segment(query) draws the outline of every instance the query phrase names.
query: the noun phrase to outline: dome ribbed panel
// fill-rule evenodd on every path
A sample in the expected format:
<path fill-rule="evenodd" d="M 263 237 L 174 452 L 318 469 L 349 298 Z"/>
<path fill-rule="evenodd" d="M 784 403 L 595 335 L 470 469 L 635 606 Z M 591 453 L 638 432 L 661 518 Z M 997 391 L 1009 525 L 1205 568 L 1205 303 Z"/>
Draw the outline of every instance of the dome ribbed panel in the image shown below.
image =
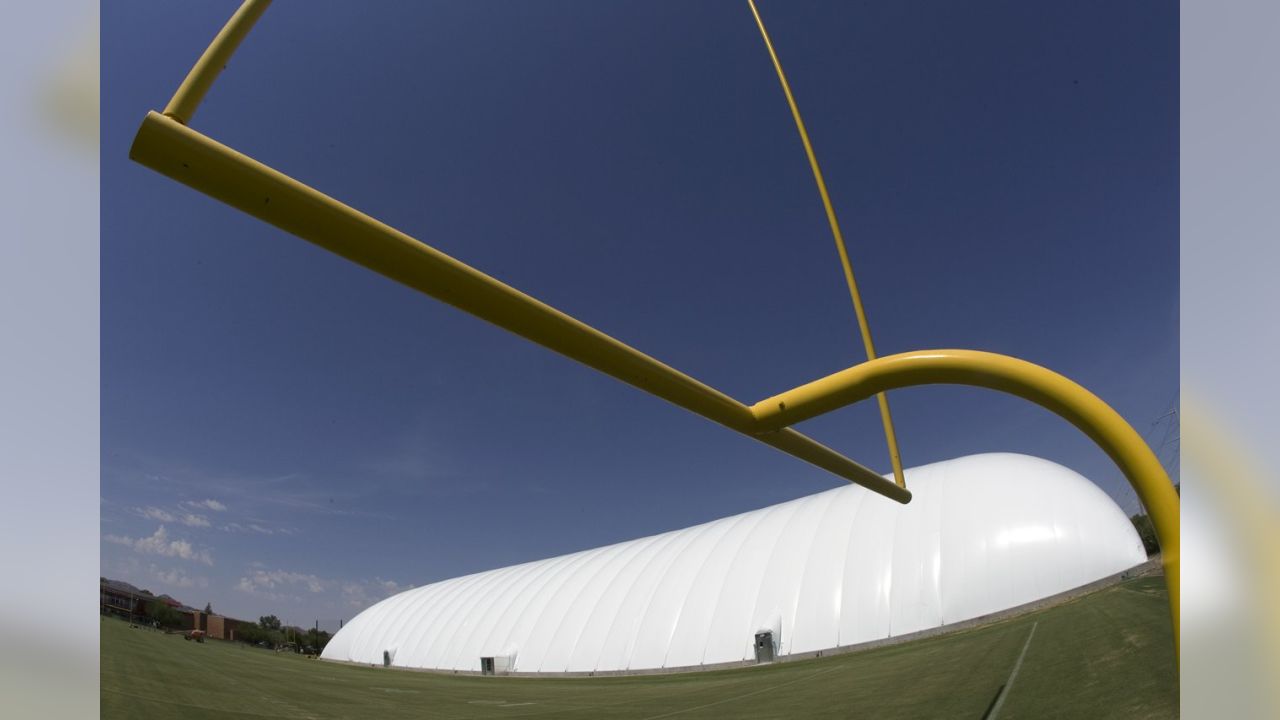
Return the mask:
<path fill-rule="evenodd" d="M 673 532 L 673 541 L 660 549 L 638 578 L 632 590 L 632 594 L 627 600 L 618 616 L 609 622 L 609 635 L 615 647 L 622 645 L 620 669 L 636 669 L 660 667 L 659 665 L 639 665 L 634 662 L 637 651 L 643 656 L 650 643 L 649 638 L 642 636 L 642 629 L 653 605 L 654 598 L 663 582 L 667 579 L 669 570 L 685 551 L 687 547 L 698 539 L 703 526 Z"/>
<path fill-rule="evenodd" d="M 524 565 L 525 570 L 514 577 L 499 591 L 492 593 L 497 596 L 474 634 L 471 646 L 476 657 L 501 655 L 511 651 L 506 645 L 511 629 L 521 618 L 519 611 L 528 601 L 530 591 L 554 566 L 553 561 L 539 561 Z M 460 655 L 453 659 L 454 666 L 463 665 L 469 661 L 468 656 Z"/>
<path fill-rule="evenodd" d="M 779 654 L 789 654 L 794 630 L 794 612 L 801 577 L 819 520 L 826 505 L 825 498 L 826 492 L 799 500 L 795 511 L 778 536 L 766 563 L 764 573 L 760 575 L 747 639 L 752 640 L 757 630 L 772 629 Z"/>
<path fill-rule="evenodd" d="M 606 599 L 606 595 L 615 585 L 615 581 L 632 559 L 643 552 L 651 543 L 638 542 L 615 545 L 607 560 L 577 594 L 555 633 L 542 667 L 544 672 L 561 672 L 576 669 L 590 671 L 595 669 L 594 664 L 578 663 L 578 647 L 584 644 L 589 648 L 598 646 L 598 639 L 602 634 L 603 617 L 609 616 L 609 607 L 617 607 L 612 596 Z M 596 609 L 601 609 L 604 615 L 597 613 Z"/>
<path fill-rule="evenodd" d="M 640 615 L 655 577 L 654 567 L 670 555 L 668 549 L 687 541 L 687 534 L 676 530 L 657 537 L 657 541 L 640 556 L 630 563 L 626 572 L 615 581 L 621 593 L 616 612 L 609 614 L 593 614 L 593 623 L 599 623 L 599 647 L 591 669 L 626 669 L 635 632 L 638 626 Z M 588 652 L 583 659 L 591 657 Z"/>
<path fill-rule="evenodd" d="M 742 660 L 752 656 L 755 628 L 752 616 L 766 570 L 766 564 L 785 528 L 799 507 L 799 501 L 790 501 L 756 512 L 763 515 L 752 533 L 744 539 L 725 576 L 723 585 L 717 593 L 703 661 L 707 664 Z"/>
<path fill-rule="evenodd" d="M 706 553 L 677 614 L 664 661 L 664 667 L 684 667 L 702 664 L 706 646 L 710 638 L 710 630 L 716 601 L 732 559 L 743 541 L 761 519 L 760 513 L 746 513 L 721 521 L 726 527 L 711 549 Z"/>
<path fill-rule="evenodd" d="M 520 649 L 515 668 L 522 671 L 535 672 L 539 669 L 537 665 L 545 651 L 545 646 L 532 645 L 527 642 L 534 634 L 540 632 L 549 610 L 553 617 L 558 604 L 558 598 L 565 584 L 578 571 L 593 558 L 597 551 L 589 551 L 570 556 L 568 561 L 563 563 L 541 581 L 536 589 L 528 590 L 529 600 L 520 616 L 521 622 L 514 623 L 500 647 Z"/>
<path fill-rule="evenodd" d="M 577 618 L 570 618 L 570 611 L 582 594 L 594 594 L 591 585 L 608 564 L 611 558 L 620 552 L 619 546 L 610 546 L 589 556 L 571 573 L 566 575 L 549 600 L 541 615 L 533 625 L 533 631 L 520 646 L 529 648 L 530 652 L 521 658 L 528 670 L 543 672 L 549 671 L 563 672 L 567 661 L 569 641 L 565 637 L 567 619 L 569 628 L 576 626 Z"/>
<path fill-rule="evenodd" d="M 690 539 L 671 560 L 660 577 L 641 616 L 629 662 L 631 667 L 644 668 L 663 667 L 681 611 L 688 601 L 699 570 L 719 539 L 728 531 L 733 523 L 720 520 L 699 526 L 690 534 Z"/>
<path fill-rule="evenodd" d="M 851 493 L 834 490 L 819 495 L 825 500 L 825 506 L 812 540 L 798 587 L 790 647 L 792 652 L 808 652 L 832 647 L 832 638 L 838 637 L 840 606 L 849 529 L 860 494 Z"/>
<path fill-rule="evenodd" d="M 440 645 L 444 656 L 449 659 L 453 669 L 470 669 L 465 667 L 466 659 L 479 657 L 492 654 L 481 649 L 479 636 L 483 633 L 487 633 L 493 625 L 487 620 L 496 615 L 494 606 L 502 600 L 507 589 L 514 585 L 520 575 L 528 570 L 525 565 L 506 568 L 486 574 L 490 578 L 488 584 L 476 588 L 472 604 L 462 621 L 457 624 L 456 632 Z"/>
<path fill-rule="evenodd" d="M 618 556 L 616 571 L 610 576 L 599 581 L 599 594 L 594 603 L 584 606 L 585 619 L 571 651 L 566 670 L 582 672 L 594 671 L 599 666 L 612 620 L 618 616 L 621 607 L 640 572 L 652 557 L 656 546 L 671 540 L 672 535 L 668 534 L 643 539 L 633 543 L 626 543 L 624 551 Z"/>
<path fill-rule="evenodd" d="M 491 573 L 480 573 L 454 583 L 450 591 L 433 600 L 420 614 L 407 636 L 404 648 L 409 657 L 420 658 L 424 667 L 445 667 L 448 661 L 440 647 L 441 637 L 454 633 L 461 613 L 465 612 L 472 588 L 488 580 Z"/>
<path fill-rule="evenodd" d="M 942 500 L 940 492 L 928 492 L 914 495 L 908 511 L 905 507 L 894 513 L 890 559 L 892 577 L 889 600 L 890 632 L 894 635 L 906 634 L 942 624 L 937 589 L 940 570 L 940 528 Z M 916 479 L 930 487 L 941 487 L 935 479 Z"/>
<path fill-rule="evenodd" d="M 868 496 L 859 504 L 851 521 L 853 525 L 846 554 L 842 592 L 842 607 L 838 638 L 841 645 L 855 644 L 889 636 L 890 623 L 889 602 L 892 585 L 891 553 L 893 544 L 893 534 L 898 506 L 877 502 L 877 498 Z M 908 484 L 917 495 L 914 474 Z"/>

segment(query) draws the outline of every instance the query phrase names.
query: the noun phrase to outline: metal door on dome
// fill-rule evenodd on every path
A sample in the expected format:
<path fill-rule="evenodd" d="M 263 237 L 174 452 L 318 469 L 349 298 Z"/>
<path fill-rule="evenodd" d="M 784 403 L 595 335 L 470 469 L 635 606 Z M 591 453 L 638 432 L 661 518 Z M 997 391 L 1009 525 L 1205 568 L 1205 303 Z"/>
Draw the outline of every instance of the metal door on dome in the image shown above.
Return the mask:
<path fill-rule="evenodd" d="M 755 658 L 757 663 L 772 662 L 774 659 L 774 649 L 772 631 L 756 633 L 755 638 Z"/>

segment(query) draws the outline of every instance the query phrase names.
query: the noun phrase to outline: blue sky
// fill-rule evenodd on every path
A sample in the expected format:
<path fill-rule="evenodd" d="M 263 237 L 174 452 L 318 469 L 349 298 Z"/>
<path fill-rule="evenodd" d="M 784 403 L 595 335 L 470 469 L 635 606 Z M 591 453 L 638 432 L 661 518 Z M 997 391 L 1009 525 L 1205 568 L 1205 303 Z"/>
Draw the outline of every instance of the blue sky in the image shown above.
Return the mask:
<path fill-rule="evenodd" d="M 273 613 L 295 623 L 335 623 L 395 589 L 673 529 L 830 488 L 841 480 L 388 281 L 127 161 L 127 149 L 146 110 L 160 108 L 237 2 L 119 2 L 102 7 L 102 573 L 244 618 Z M 856 363 L 864 358 L 831 239 L 791 118 L 746 3 L 311 2 L 270 7 L 194 117 L 193 126 L 748 403 Z M 1176 402 L 1178 385 L 1178 8 L 1119 4 L 761 3 L 827 176 L 881 354 L 947 346 L 997 351 L 1041 363 L 1090 387 L 1157 442 L 1164 431 L 1151 425 Z M 930 386 L 890 395 L 907 467 L 982 451 L 1039 454 L 1086 474 L 1131 512 L 1138 503 L 1117 470 L 1088 439 L 1045 410 L 988 391 Z M 889 469 L 875 404 L 865 402 L 799 428 L 882 472 Z"/>

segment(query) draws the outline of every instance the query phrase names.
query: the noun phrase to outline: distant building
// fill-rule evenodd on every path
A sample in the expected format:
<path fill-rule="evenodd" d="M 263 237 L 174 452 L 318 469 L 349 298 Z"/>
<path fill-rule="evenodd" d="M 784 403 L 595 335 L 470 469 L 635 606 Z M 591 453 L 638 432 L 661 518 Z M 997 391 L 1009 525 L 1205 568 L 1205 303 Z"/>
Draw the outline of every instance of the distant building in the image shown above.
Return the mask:
<path fill-rule="evenodd" d="M 139 619 L 147 616 L 147 608 L 149 603 L 160 599 L 148 591 L 140 589 L 130 583 L 100 577 L 100 611 L 104 614 L 112 614 L 127 618 Z"/>
<path fill-rule="evenodd" d="M 204 631 L 207 638 L 226 640 L 235 640 L 237 631 L 242 625 L 254 625 L 255 623 L 227 617 L 190 608 L 187 614 L 187 629 L 196 629 Z"/>
<path fill-rule="evenodd" d="M 207 638 L 234 640 L 239 626 L 254 623 L 205 612 L 189 606 L 166 594 L 157 596 L 147 590 L 139 588 L 127 582 L 100 577 L 100 611 L 104 614 L 109 614 L 139 622 L 151 622 L 150 609 L 153 603 L 162 603 L 172 608 L 183 617 L 183 630 L 203 630 Z"/>

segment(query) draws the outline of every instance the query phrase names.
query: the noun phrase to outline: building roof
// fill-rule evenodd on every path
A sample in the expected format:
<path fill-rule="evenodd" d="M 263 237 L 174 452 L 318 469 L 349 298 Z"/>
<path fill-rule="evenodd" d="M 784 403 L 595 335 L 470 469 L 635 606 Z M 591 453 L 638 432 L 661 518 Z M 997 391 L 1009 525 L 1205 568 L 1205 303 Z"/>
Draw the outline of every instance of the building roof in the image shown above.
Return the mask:
<path fill-rule="evenodd" d="M 102 588 L 124 594 L 135 596 L 141 599 L 156 599 L 156 596 L 149 591 L 140 589 L 133 585 L 127 582 L 100 577 L 100 588 Z"/>

